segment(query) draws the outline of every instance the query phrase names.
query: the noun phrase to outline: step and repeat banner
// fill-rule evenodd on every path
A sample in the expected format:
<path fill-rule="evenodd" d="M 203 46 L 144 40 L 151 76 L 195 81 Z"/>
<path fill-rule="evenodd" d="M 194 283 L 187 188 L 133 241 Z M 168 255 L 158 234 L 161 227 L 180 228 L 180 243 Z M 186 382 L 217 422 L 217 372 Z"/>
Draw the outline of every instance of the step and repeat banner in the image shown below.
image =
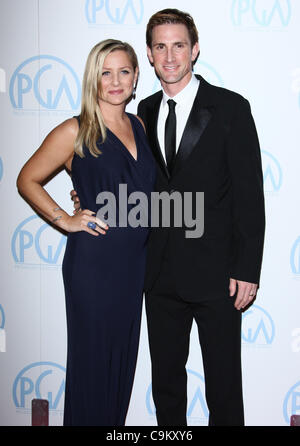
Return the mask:
<path fill-rule="evenodd" d="M 135 113 L 139 101 L 159 89 L 159 83 L 146 57 L 145 31 L 148 20 L 153 13 L 163 8 L 172 7 L 189 12 L 194 18 L 199 31 L 201 53 L 194 70 L 213 84 L 236 91 L 250 101 L 261 144 L 266 202 L 267 227 L 261 284 L 256 301 L 243 315 L 242 335 L 245 411 L 246 425 L 289 426 L 291 414 L 300 414 L 300 210 L 299 203 L 300 171 L 300 1 L 294 0 L 151 0 L 0 0 L 0 115 L 1 135 L 0 158 L 1 245 L 0 342 L 0 425 L 31 425 L 31 399 L 44 397 L 49 401 L 50 425 L 62 425 L 66 356 L 66 328 L 64 294 L 61 267 L 66 241 L 66 237 L 39 218 L 17 192 L 16 179 L 21 167 L 38 147 L 50 130 L 63 121 L 79 113 L 83 72 L 88 52 L 98 42 L 109 37 L 127 41 L 134 46 L 139 58 L 140 76 L 136 100 L 129 104 L 128 111 Z M 150 362 L 145 315 L 143 311 L 141 339 L 134 387 L 126 425 L 157 425 L 151 390 Z M 203 369 L 197 331 L 193 325 L 188 365 L 188 424 L 206 426 L 208 421 Z M 71 213 L 73 209 L 69 194 L 72 184 L 66 172 L 62 171 L 45 186 L 47 190 L 61 206 Z"/>

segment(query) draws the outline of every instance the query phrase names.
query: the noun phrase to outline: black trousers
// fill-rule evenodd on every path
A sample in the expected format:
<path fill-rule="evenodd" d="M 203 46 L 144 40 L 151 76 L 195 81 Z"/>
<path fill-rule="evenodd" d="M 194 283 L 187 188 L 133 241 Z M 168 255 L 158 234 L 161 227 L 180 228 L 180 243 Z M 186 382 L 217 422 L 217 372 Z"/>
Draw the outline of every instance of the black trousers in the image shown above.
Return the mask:
<path fill-rule="evenodd" d="M 165 260 L 159 277 L 151 291 L 146 293 L 145 299 L 150 351 L 152 366 L 152 392 L 156 410 L 157 421 L 159 426 L 187 426 L 186 414 L 187 408 L 187 384 L 186 363 L 188 359 L 191 327 L 194 319 L 197 324 L 204 368 L 206 401 L 209 411 L 209 426 L 244 426 L 241 362 L 241 314 L 234 306 L 234 297 L 224 296 L 219 299 L 203 301 L 195 303 L 187 302 L 183 296 L 179 296 L 174 288 L 174 280 Z M 201 295 L 201 287 L 199 283 L 199 295 Z"/>

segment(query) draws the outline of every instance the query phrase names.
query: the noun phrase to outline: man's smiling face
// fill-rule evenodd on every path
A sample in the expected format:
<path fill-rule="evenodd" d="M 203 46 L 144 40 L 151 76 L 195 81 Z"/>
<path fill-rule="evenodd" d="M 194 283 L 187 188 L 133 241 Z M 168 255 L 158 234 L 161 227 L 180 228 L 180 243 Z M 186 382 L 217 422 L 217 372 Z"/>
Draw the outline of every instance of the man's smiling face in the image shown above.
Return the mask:
<path fill-rule="evenodd" d="M 149 60 L 154 66 L 156 72 L 160 79 L 163 88 L 168 90 L 168 86 L 179 92 L 186 86 L 190 79 L 192 74 L 192 64 L 198 55 L 199 47 L 197 42 L 192 49 L 188 31 L 185 25 L 181 24 L 163 24 L 154 27 L 152 33 L 152 48 L 147 47 L 147 52 Z M 176 84 L 172 88 L 171 84 Z"/>

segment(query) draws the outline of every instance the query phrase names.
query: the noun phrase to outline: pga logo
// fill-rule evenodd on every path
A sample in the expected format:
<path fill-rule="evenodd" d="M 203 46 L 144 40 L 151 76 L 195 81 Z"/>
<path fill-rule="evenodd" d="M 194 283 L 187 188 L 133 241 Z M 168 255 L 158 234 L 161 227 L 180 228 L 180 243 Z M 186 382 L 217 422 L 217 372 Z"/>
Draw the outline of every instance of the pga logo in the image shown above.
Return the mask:
<path fill-rule="evenodd" d="M 289 389 L 284 400 L 283 407 L 283 414 L 285 422 L 288 424 L 290 423 L 290 419 L 291 415 L 300 415 L 300 381 L 299 381 Z"/>
<path fill-rule="evenodd" d="M 291 0 L 233 0 L 231 8 L 231 19 L 234 26 L 247 26 L 265 28 L 276 27 L 278 28 L 287 27 L 290 22 L 292 12 L 291 7 Z"/>
<path fill-rule="evenodd" d="M 282 170 L 280 164 L 274 155 L 266 151 L 261 151 L 262 159 L 264 187 L 265 192 L 274 193 L 278 193 L 282 185 L 282 181 L 283 177 Z"/>
<path fill-rule="evenodd" d="M 264 346 L 266 347 L 271 345 L 274 339 L 275 335 L 275 326 L 273 321 L 271 317 L 267 311 L 260 307 L 256 305 L 252 305 L 243 315 L 242 322 L 242 337 L 243 345 L 259 346 L 260 347 Z"/>
<path fill-rule="evenodd" d="M 62 411 L 64 403 L 65 381 L 65 368 L 58 364 L 51 362 L 36 362 L 28 365 L 21 370 L 16 377 L 13 384 L 13 399 L 15 407 L 19 410 L 31 410 L 31 400 L 35 398 L 42 399 L 47 399 L 49 402 L 49 410 Z"/>
<path fill-rule="evenodd" d="M 63 256 L 67 238 L 42 220 L 37 215 L 33 215 L 20 223 L 14 232 L 11 244 L 12 255 L 14 260 L 18 266 L 40 266 L 41 264 L 48 266 L 61 266 Z"/>
<path fill-rule="evenodd" d="M 109 25 L 113 24 L 118 25 L 137 25 L 141 23 L 144 13 L 144 7 L 143 0 L 86 0 L 85 7 L 85 13 L 87 21 L 90 25 Z"/>
<path fill-rule="evenodd" d="M 41 55 L 27 59 L 18 66 L 11 78 L 9 88 L 10 101 L 14 109 L 21 111 L 68 111 L 75 110 L 79 107 L 81 98 L 81 86 L 78 77 L 72 67 L 65 61 L 57 57 L 49 55 Z"/>
<path fill-rule="evenodd" d="M 206 402 L 205 395 L 205 387 L 204 378 L 198 373 L 192 370 L 187 369 L 188 379 L 188 396 L 187 413 L 188 425 L 207 425 L 209 414 Z M 155 406 L 152 397 L 152 387 L 151 383 L 147 390 L 146 395 L 146 406 L 148 414 L 155 417 Z"/>
<path fill-rule="evenodd" d="M 4 310 L 1 304 L 0 305 L 0 329 L 4 329 L 5 325 L 5 315 Z"/>
<path fill-rule="evenodd" d="M 292 272 L 295 276 L 300 278 L 300 235 L 295 241 L 292 247 L 290 257 L 290 263 Z"/>
<path fill-rule="evenodd" d="M 206 62 L 202 60 L 198 60 L 195 65 L 194 68 L 195 73 L 201 73 L 206 80 L 210 83 L 217 86 L 222 87 L 224 86 L 224 82 L 220 74 L 216 69 L 216 68 Z"/>

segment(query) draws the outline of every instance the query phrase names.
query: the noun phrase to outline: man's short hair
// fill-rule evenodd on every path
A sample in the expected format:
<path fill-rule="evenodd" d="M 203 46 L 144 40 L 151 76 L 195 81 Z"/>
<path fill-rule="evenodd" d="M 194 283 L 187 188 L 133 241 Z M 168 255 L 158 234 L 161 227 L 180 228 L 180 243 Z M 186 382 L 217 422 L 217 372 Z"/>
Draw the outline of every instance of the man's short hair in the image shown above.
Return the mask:
<path fill-rule="evenodd" d="M 190 38 L 192 48 L 198 41 L 198 32 L 195 24 L 193 19 L 191 15 L 185 12 L 175 9 L 168 8 L 160 11 L 154 14 L 150 19 L 147 26 L 146 35 L 146 42 L 148 47 L 151 48 L 152 46 L 152 31 L 155 26 L 166 24 L 181 24 L 185 25 L 188 31 Z"/>

